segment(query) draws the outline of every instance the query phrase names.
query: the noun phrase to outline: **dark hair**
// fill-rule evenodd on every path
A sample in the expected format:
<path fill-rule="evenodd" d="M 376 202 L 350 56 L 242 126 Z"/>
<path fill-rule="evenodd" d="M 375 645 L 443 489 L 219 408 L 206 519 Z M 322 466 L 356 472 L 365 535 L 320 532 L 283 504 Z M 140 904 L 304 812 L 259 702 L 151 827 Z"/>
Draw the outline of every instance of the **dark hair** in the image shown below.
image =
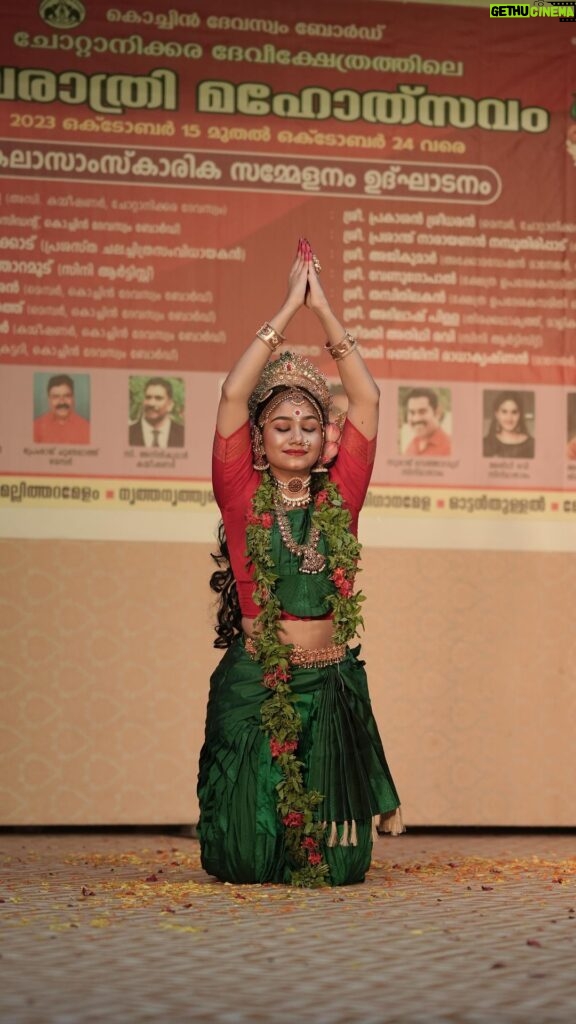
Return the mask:
<path fill-rule="evenodd" d="M 437 393 L 433 389 L 422 387 L 418 387 L 411 389 L 405 397 L 405 407 L 407 408 L 409 401 L 414 398 L 425 398 L 429 401 L 431 408 L 435 411 L 438 409 L 439 401 Z"/>
<path fill-rule="evenodd" d="M 217 612 L 217 624 L 216 628 L 217 638 L 214 642 L 214 648 L 228 648 L 242 631 L 242 614 L 239 602 L 236 583 L 231 566 L 224 524 L 220 520 L 217 531 L 219 548 L 218 553 L 211 553 L 211 557 L 219 568 L 210 577 L 210 588 L 216 593 L 220 595 L 220 599 Z"/>
<path fill-rule="evenodd" d="M 73 394 L 74 392 L 74 383 L 72 378 L 66 374 L 60 374 L 51 377 L 48 381 L 47 386 L 47 393 L 49 393 L 52 388 L 65 385 L 69 387 Z"/>
<path fill-rule="evenodd" d="M 507 401 L 511 401 L 517 406 L 519 413 L 519 419 L 517 429 L 518 432 L 530 436 L 530 432 L 527 427 L 525 420 L 524 407 L 522 396 L 519 392 L 511 391 L 504 391 L 496 394 L 492 404 L 492 415 L 487 437 L 493 438 L 497 436 L 500 431 L 500 429 L 496 419 L 496 415 L 501 406 Z"/>
<path fill-rule="evenodd" d="M 145 391 L 151 386 L 158 386 L 162 387 L 165 391 L 169 399 L 173 400 L 173 390 L 172 385 L 170 381 L 164 378 L 158 377 L 154 377 L 146 381 Z"/>

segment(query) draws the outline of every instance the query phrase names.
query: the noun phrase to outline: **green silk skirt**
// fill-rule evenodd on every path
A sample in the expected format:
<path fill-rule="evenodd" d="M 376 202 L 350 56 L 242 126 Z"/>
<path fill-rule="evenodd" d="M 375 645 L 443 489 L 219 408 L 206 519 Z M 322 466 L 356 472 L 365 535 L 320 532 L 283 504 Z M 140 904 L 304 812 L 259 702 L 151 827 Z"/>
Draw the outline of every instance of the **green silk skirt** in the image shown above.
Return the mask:
<path fill-rule="evenodd" d="M 286 883 L 291 878 L 284 854 L 284 828 L 278 812 L 276 787 L 283 777 L 270 752 L 269 740 L 260 723 L 261 705 L 272 693 L 262 685 L 262 668 L 245 650 L 240 638 L 228 650 L 212 675 L 207 712 L 205 740 L 200 757 L 198 792 L 200 807 L 199 832 L 202 864 L 207 873 L 223 881 L 238 883 Z M 400 803 L 388 766 L 370 703 L 366 675 L 359 647 L 349 651 L 341 662 L 321 668 L 293 667 L 290 685 L 302 724 L 297 756 L 303 764 L 303 784 L 323 795 L 316 820 L 327 823 L 322 853 L 328 865 L 330 885 L 345 885 L 363 881 L 371 859 L 374 816 L 394 812 Z"/>

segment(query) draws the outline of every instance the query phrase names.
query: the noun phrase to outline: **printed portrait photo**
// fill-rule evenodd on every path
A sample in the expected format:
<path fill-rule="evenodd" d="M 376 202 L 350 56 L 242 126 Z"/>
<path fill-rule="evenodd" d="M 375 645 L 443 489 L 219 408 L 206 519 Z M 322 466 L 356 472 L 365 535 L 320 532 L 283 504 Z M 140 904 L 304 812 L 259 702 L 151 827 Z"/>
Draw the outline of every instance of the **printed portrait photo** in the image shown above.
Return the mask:
<path fill-rule="evenodd" d="M 130 378 L 129 389 L 129 444 L 134 447 L 157 448 L 183 448 L 185 444 L 184 411 L 185 403 L 185 387 L 183 379 L 159 376 L 147 377 L 138 376 Z"/>
<path fill-rule="evenodd" d="M 483 392 L 483 436 L 482 449 L 484 457 L 529 459 L 535 456 L 535 440 L 534 436 L 535 418 L 535 396 L 533 391 L 500 390 L 487 390 Z"/>
<path fill-rule="evenodd" d="M 399 452 L 404 455 L 431 458 L 449 456 L 452 450 L 452 412 L 451 392 L 449 388 L 416 385 L 412 386 L 401 386 L 398 390 L 398 444 Z"/>
<path fill-rule="evenodd" d="M 33 430 L 33 438 L 35 443 L 74 445 L 86 445 L 90 443 L 90 376 L 85 373 L 59 372 L 35 372 L 34 377 L 34 387 L 33 406 L 34 411 Z"/>

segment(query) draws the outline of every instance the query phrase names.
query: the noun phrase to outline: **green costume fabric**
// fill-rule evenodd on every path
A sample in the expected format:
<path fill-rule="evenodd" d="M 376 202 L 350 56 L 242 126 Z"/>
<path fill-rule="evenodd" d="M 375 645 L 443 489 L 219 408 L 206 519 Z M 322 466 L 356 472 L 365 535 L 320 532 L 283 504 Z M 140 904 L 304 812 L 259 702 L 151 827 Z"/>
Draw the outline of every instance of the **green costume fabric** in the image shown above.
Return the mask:
<path fill-rule="evenodd" d="M 291 553 L 282 542 L 279 528 L 275 520 L 271 530 L 271 555 L 278 578 L 275 587 L 275 593 L 283 610 L 293 615 L 311 617 L 321 617 L 328 611 L 325 599 L 328 595 L 335 592 L 335 588 L 329 577 L 327 568 L 318 573 L 308 574 L 301 571 L 300 557 Z M 312 510 L 308 508 L 291 510 L 287 512 L 292 537 L 297 544 L 305 543 L 310 534 Z M 327 554 L 326 539 L 321 535 L 317 549 L 323 556 Z"/>
<path fill-rule="evenodd" d="M 278 813 L 276 787 L 282 776 L 270 753 L 269 739 L 261 727 L 260 710 L 271 691 L 262 685 L 262 669 L 245 650 L 240 638 L 227 651 L 212 676 L 208 706 L 205 741 L 200 758 L 198 790 L 201 814 L 199 828 L 203 869 L 223 881 L 238 883 L 289 882 L 289 869 L 284 856 L 284 827 Z M 371 708 L 363 662 L 358 648 L 348 652 L 342 662 L 322 668 L 293 667 L 290 685 L 303 724 L 297 755 L 303 763 L 304 784 L 325 796 L 318 810 L 318 820 L 327 823 L 323 855 L 329 867 L 332 886 L 362 882 L 371 860 L 373 815 L 392 811 L 400 805 Z M 347 845 L 353 822 L 357 843 Z"/>

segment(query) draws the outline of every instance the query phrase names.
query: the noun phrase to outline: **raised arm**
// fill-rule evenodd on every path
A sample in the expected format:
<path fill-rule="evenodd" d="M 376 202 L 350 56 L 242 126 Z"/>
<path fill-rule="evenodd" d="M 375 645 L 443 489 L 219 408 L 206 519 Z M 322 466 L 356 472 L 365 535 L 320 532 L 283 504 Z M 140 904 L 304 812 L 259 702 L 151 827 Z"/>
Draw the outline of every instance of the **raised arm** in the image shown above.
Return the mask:
<path fill-rule="evenodd" d="M 298 252 L 290 271 L 286 298 L 277 313 L 261 328 L 247 348 L 232 368 L 223 384 L 217 415 L 217 429 L 221 436 L 228 437 L 244 424 L 248 418 L 248 399 L 254 389 L 271 354 L 283 339 L 283 332 L 294 315 L 304 304 L 308 275 L 308 262 L 303 241 L 301 240 L 298 247 Z"/>
<path fill-rule="evenodd" d="M 323 290 L 312 259 L 312 251 L 308 244 L 306 252 L 308 267 L 308 278 L 309 288 L 306 295 L 306 304 L 317 316 L 326 334 L 327 349 L 334 355 L 336 364 L 348 402 L 347 418 L 369 441 L 377 435 L 379 418 L 379 390 L 355 343 L 333 312 Z"/>

